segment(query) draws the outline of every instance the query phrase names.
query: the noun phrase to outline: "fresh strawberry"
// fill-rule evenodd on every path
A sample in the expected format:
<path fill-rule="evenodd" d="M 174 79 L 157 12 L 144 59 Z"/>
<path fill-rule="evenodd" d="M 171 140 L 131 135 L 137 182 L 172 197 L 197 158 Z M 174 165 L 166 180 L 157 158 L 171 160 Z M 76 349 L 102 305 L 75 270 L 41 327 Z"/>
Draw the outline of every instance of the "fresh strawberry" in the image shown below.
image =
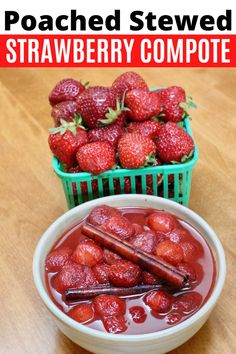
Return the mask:
<path fill-rule="evenodd" d="M 94 142 L 83 145 L 78 151 L 76 155 L 77 160 L 82 170 L 86 172 L 89 172 L 95 175 L 99 174 L 106 171 L 110 169 L 116 165 L 115 155 L 115 151 L 113 147 L 107 142 L 103 142 L 97 141 L 99 142 Z"/>
<path fill-rule="evenodd" d="M 153 181 L 156 179 L 157 186 L 161 185 L 161 184 L 163 180 L 163 175 L 161 174 L 156 174 L 152 175 L 147 175 L 146 178 L 146 183 L 147 187 L 146 192 L 148 195 L 152 195 L 154 194 L 154 190 Z M 152 162 L 149 162 L 149 165 L 152 166 L 158 166 L 162 165 L 162 163 L 158 157 L 155 157 Z"/>
<path fill-rule="evenodd" d="M 78 110 L 77 103 L 76 101 L 62 101 L 52 107 L 51 114 L 52 117 L 55 123 L 56 128 L 57 127 L 61 125 L 61 121 L 59 120 L 63 119 L 66 121 L 72 122 L 74 117 Z"/>
<path fill-rule="evenodd" d="M 80 182 L 81 193 L 83 194 L 87 194 L 88 192 L 88 183 L 84 181 L 85 182 Z M 91 181 L 91 187 L 94 194 L 98 189 L 98 181 L 95 179 Z M 73 167 L 68 170 L 68 173 L 78 173 L 83 172 L 81 168 L 77 165 L 78 166 Z M 72 182 L 72 186 L 74 194 L 75 195 L 79 194 L 78 193 L 77 190 L 77 187 L 75 182 Z"/>
<path fill-rule="evenodd" d="M 150 156 L 155 154 L 156 148 L 154 142 L 150 139 L 139 134 L 135 133 L 128 133 L 123 135 L 120 140 L 118 144 L 118 153 L 120 161 L 122 167 L 127 168 L 138 168 L 144 166 Z"/>
<path fill-rule="evenodd" d="M 86 323 L 92 320 L 94 316 L 94 312 L 93 305 L 90 303 L 82 303 L 72 308 L 68 313 L 68 315 L 76 321 L 80 323 Z"/>
<path fill-rule="evenodd" d="M 116 97 L 115 92 L 111 88 L 100 86 L 96 86 L 87 89 L 77 98 L 78 110 L 82 117 L 85 125 L 90 128 L 96 128 L 105 124 L 106 125 L 113 123 L 119 116 L 123 111 L 123 105 L 120 104 Z"/>
<path fill-rule="evenodd" d="M 164 121 L 171 121 L 176 123 L 182 120 L 184 116 L 184 111 L 183 107 L 180 106 L 180 103 L 182 103 L 186 101 L 186 97 L 185 92 L 181 87 L 176 86 L 172 86 L 165 89 L 163 89 L 157 90 L 157 93 L 160 99 L 161 103 L 162 110 L 160 118 Z"/>
<path fill-rule="evenodd" d="M 116 194 L 121 194 L 122 192 L 121 184 L 120 179 L 117 178 L 113 180 L 114 186 L 115 195 Z M 124 177 L 124 193 L 130 193 L 131 191 L 131 184 L 130 177 Z"/>
<path fill-rule="evenodd" d="M 168 163 L 173 162 L 184 162 L 188 160 L 192 155 L 194 151 L 194 142 L 191 136 L 183 129 L 176 124 L 177 123 L 169 122 L 161 126 L 158 138 L 157 145 L 157 151 L 158 155 L 163 161 Z"/>
<path fill-rule="evenodd" d="M 118 98 L 120 98 L 121 99 L 126 91 L 129 91 L 133 89 L 144 89 L 148 90 L 148 86 L 144 79 L 138 74 L 135 72 L 130 71 L 122 74 L 116 78 L 112 85 L 113 90 L 114 89 L 117 94 Z"/>
<path fill-rule="evenodd" d="M 49 146 L 54 155 L 58 158 L 61 163 L 65 164 L 67 168 L 74 167 L 77 163 L 76 158 L 76 154 L 79 148 L 88 142 L 87 133 L 80 125 L 80 121 L 77 118 L 72 122 L 67 122 L 61 119 L 61 126 L 55 128 L 49 129 L 50 134 L 48 140 Z"/>
<path fill-rule="evenodd" d="M 137 121 L 144 121 L 150 118 L 159 114 L 161 107 L 160 100 L 158 95 L 156 92 L 152 92 L 148 91 L 145 89 L 134 89 L 132 90 L 127 92 L 125 99 L 125 106 L 129 109 L 128 114 L 128 115 L 132 120 Z"/>
<path fill-rule="evenodd" d="M 82 93 L 85 89 L 85 86 L 81 84 L 82 83 L 78 81 L 70 78 L 66 78 L 57 83 L 55 87 L 52 90 L 49 95 L 49 101 L 52 106 L 62 101 L 72 100 L 76 100 L 77 96 Z"/>
<path fill-rule="evenodd" d="M 120 126 L 115 123 L 107 126 L 106 127 L 96 128 L 89 131 L 88 132 L 88 138 L 90 142 L 101 141 L 105 141 L 109 142 L 115 149 L 117 147 L 119 139 L 120 139 L 123 134 L 123 130 Z"/>
<path fill-rule="evenodd" d="M 159 131 L 161 127 L 161 125 L 159 122 L 152 120 L 146 120 L 148 121 L 140 122 L 130 122 L 126 128 L 128 133 L 140 133 L 140 134 L 153 140 L 155 140 L 158 136 Z"/>

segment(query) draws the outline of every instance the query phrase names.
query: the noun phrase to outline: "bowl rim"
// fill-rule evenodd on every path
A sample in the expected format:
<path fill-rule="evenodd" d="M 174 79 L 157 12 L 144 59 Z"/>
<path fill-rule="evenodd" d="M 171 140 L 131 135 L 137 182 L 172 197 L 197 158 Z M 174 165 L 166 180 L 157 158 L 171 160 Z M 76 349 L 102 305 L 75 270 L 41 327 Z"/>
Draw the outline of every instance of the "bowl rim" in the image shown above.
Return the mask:
<path fill-rule="evenodd" d="M 67 211 L 54 221 L 43 234 L 36 247 L 33 259 L 33 277 L 36 289 L 44 303 L 51 313 L 59 320 L 75 330 L 84 334 L 92 336 L 97 338 L 115 342 L 123 341 L 132 342 L 138 341 L 143 342 L 149 340 L 166 337 L 174 334 L 177 335 L 177 334 L 196 322 L 203 316 L 212 310 L 223 288 L 226 274 L 226 263 L 224 251 L 222 244 L 213 230 L 205 220 L 196 213 L 190 209 L 173 201 L 159 197 L 139 194 L 128 195 L 129 201 L 141 199 L 148 201 L 152 201 L 156 202 L 163 208 L 170 206 L 179 208 L 191 218 L 200 223 L 210 236 L 214 244 L 215 250 L 220 260 L 220 264 L 218 266 L 218 276 L 213 290 L 211 295 L 204 305 L 193 315 L 184 321 L 172 327 L 156 332 L 141 334 L 113 334 L 100 331 L 79 323 L 72 319 L 58 308 L 51 299 L 44 285 L 40 275 L 40 259 L 46 242 L 49 235 L 54 232 L 58 224 L 62 224 L 68 217 L 75 214 L 86 205 L 87 206 L 93 205 L 96 201 L 96 200 L 89 201 Z M 121 201 L 127 198 L 127 194 L 120 194 L 122 195 L 109 196 L 97 199 L 98 203 L 105 204 L 114 199 Z"/>

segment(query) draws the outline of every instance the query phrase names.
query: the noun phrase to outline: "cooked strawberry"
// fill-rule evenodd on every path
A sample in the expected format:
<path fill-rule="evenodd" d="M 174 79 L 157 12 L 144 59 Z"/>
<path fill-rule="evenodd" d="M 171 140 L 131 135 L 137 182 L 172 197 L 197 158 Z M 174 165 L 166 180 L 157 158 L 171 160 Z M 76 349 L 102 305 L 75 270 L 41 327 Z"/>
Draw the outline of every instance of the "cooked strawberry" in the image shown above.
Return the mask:
<path fill-rule="evenodd" d="M 158 155 L 163 161 L 168 163 L 173 162 L 184 162 L 188 160 L 192 156 L 194 149 L 194 142 L 191 136 L 183 129 L 173 122 L 169 122 L 161 127 L 158 138 L 157 145 L 157 151 Z"/>
<path fill-rule="evenodd" d="M 72 122 L 74 117 L 77 112 L 78 107 L 77 106 L 77 102 L 75 101 L 62 101 L 52 107 L 51 114 L 52 118 L 54 119 L 55 125 L 57 127 L 61 125 L 61 119 L 63 119 L 66 121 Z"/>
<path fill-rule="evenodd" d="M 72 308 L 68 313 L 68 315 L 76 321 L 80 323 L 86 323 L 92 320 L 94 316 L 94 312 L 93 305 L 90 303 L 82 303 Z"/>
<path fill-rule="evenodd" d="M 92 173 L 92 174 L 96 175 L 109 170 L 116 165 L 115 152 L 114 148 L 107 142 L 97 141 L 99 142 L 94 142 L 86 144 L 79 148 L 76 157 L 80 167 L 83 171 Z"/>
<path fill-rule="evenodd" d="M 110 316 L 103 319 L 103 323 L 104 327 L 108 333 L 117 334 L 121 333 L 126 331 L 128 327 L 127 326 L 124 316 Z"/>
<path fill-rule="evenodd" d="M 144 284 L 151 285 L 156 285 L 161 284 L 162 281 L 161 280 L 158 276 L 153 275 L 153 274 L 146 271 L 143 271 L 142 274 L 142 276 Z"/>
<path fill-rule="evenodd" d="M 125 216 L 121 215 L 117 216 L 118 215 L 110 217 L 103 225 L 102 225 L 105 231 L 106 231 L 117 236 L 121 239 L 128 239 L 128 238 L 133 236 L 134 232 L 134 229 L 132 224 Z"/>
<path fill-rule="evenodd" d="M 76 154 L 79 148 L 88 142 L 87 132 L 79 125 L 79 120 L 76 119 L 72 122 L 68 122 L 61 120 L 62 126 L 50 129 L 49 130 L 50 134 L 48 140 L 49 146 L 54 155 L 58 158 L 61 163 L 65 164 L 68 169 L 73 166 L 77 165 Z"/>
<path fill-rule="evenodd" d="M 161 125 L 159 122 L 152 120 L 146 120 L 148 121 L 140 122 L 130 122 L 127 127 L 128 134 L 129 133 L 140 133 L 140 134 L 153 140 L 155 140 L 158 136 L 159 131 L 161 127 Z"/>
<path fill-rule="evenodd" d="M 182 272 L 186 274 L 191 281 L 195 281 L 196 279 L 196 273 L 193 268 L 192 268 L 190 264 L 186 263 L 179 263 L 177 266 L 178 269 Z"/>
<path fill-rule="evenodd" d="M 105 141 L 109 142 L 115 149 L 117 147 L 119 140 L 123 134 L 124 133 L 122 128 L 118 125 L 116 124 L 117 123 L 106 126 L 107 127 L 96 128 L 88 131 L 88 138 L 90 142 L 101 141 Z"/>
<path fill-rule="evenodd" d="M 148 91 L 145 89 L 134 89 L 132 90 L 127 92 L 125 99 L 125 104 L 128 109 L 129 109 L 128 114 L 128 115 L 132 120 L 137 121 L 144 121 L 150 118 L 159 114 L 161 108 L 160 101 L 159 97 L 156 92 L 152 92 Z"/>
<path fill-rule="evenodd" d="M 155 154 L 156 148 L 154 142 L 150 139 L 139 134 L 135 133 L 127 133 L 122 136 L 118 144 L 118 153 L 121 165 L 125 168 L 138 168 L 144 166 L 150 156 Z"/>
<path fill-rule="evenodd" d="M 75 262 L 79 264 L 86 265 L 91 267 L 102 261 L 103 255 L 103 250 L 95 243 L 91 241 L 86 241 L 88 242 L 83 242 L 79 243 L 72 256 L 71 259 Z"/>
<path fill-rule="evenodd" d="M 182 227 L 180 226 L 182 225 L 177 225 L 177 227 L 168 234 L 170 235 L 167 235 L 167 238 L 173 242 L 178 243 L 180 243 L 188 240 L 191 236 L 190 232 L 186 229 Z"/>
<path fill-rule="evenodd" d="M 167 213 L 163 211 L 158 211 L 151 213 L 147 218 L 146 223 L 147 221 L 147 224 L 152 230 L 164 233 L 167 233 L 173 230 L 176 224 L 176 221 L 174 217 L 168 213 Z"/>
<path fill-rule="evenodd" d="M 66 289 L 70 288 L 83 287 L 88 286 L 97 285 L 98 283 L 90 267 L 83 267 L 82 265 L 74 263 L 71 262 L 69 265 L 69 263 L 63 266 L 63 267 L 60 272 L 55 275 L 52 279 L 52 285 L 57 291 L 61 293 L 65 291 Z"/>
<path fill-rule="evenodd" d="M 116 263 L 117 261 L 122 259 L 122 257 L 116 253 L 113 252 L 105 248 L 104 249 L 103 257 L 105 262 L 109 265 Z"/>
<path fill-rule="evenodd" d="M 85 125 L 90 128 L 96 128 L 105 124 L 110 124 L 114 122 L 119 116 L 123 112 L 123 108 L 117 100 L 115 92 L 111 88 L 100 86 L 96 86 L 87 89 L 80 95 L 77 100 L 78 106 L 78 110 L 82 117 Z"/>
<path fill-rule="evenodd" d="M 153 291 L 147 294 L 146 298 L 145 296 L 145 301 L 148 306 L 155 312 L 162 313 L 166 313 L 170 311 L 172 304 L 172 297 L 167 293 L 161 290 L 156 290 L 158 291 Z"/>
<path fill-rule="evenodd" d="M 121 214 L 119 210 L 115 208 L 105 205 L 101 205 L 96 207 L 95 207 L 88 216 L 88 222 L 95 226 L 99 225 L 100 226 L 104 224 L 110 217 L 115 216 L 120 216 Z"/>
<path fill-rule="evenodd" d="M 147 253 L 154 253 L 157 242 L 156 244 L 156 236 L 154 231 L 149 230 L 145 230 L 140 233 L 141 234 L 136 235 L 133 239 L 130 240 L 131 244 L 136 248 L 141 250 Z"/>
<path fill-rule="evenodd" d="M 49 254 L 46 259 L 45 264 L 45 269 L 49 272 L 57 272 L 61 270 L 61 269 L 66 263 L 69 260 L 72 253 L 72 252 L 71 248 L 67 247 L 65 247 L 63 248 L 57 249 L 49 253 Z"/>
<path fill-rule="evenodd" d="M 148 90 L 148 86 L 144 79 L 138 74 L 135 72 L 130 71 L 122 74 L 116 78 L 112 85 L 112 87 L 115 91 L 120 99 L 123 97 L 124 93 L 133 89 L 144 89 Z"/>
<path fill-rule="evenodd" d="M 174 265 L 176 265 L 179 263 L 183 262 L 184 257 L 182 248 L 178 244 L 173 242 L 169 240 L 165 240 L 157 245 L 156 250 L 157 257 L 158 256 L 162 258 L 166 261 Z"/>
<path fill-rule="evenodd" d="M 93 302 L 95 311 L 101 318 L 111 317 L 115 316 L 124 315 L 126 310 L 126 306 L 124 300 L 112 295 L 100 295 L 95 298 Z"/>
<path fill-rule="evenodd" d="M 178 312 L 182 312 L 185 314 L 189 314 L 192 312 L 196 311 L 200 306 L 202 302 L 202 295 L 197 292 L 193 291 L 191 292 L 185 293 L 177 297 L 174 303 L 174 307 Z"/>
<path fill-rule="evenodd" d="M 194 261 L 197 257 L 198 259 L 198 254 L 196 246 L 192 243 L 190 242 L 183 242 L 179 244 L 183 251 L 183 259 L 185 262 L 189 262 Z"/>
<path fill-rule="evenodd" d="M 182 120 L 184 115 L 184 110 L 180 105 L 180 103 L 182 103 L 186 102 L 186 98 L 185 91 L 180 87 L 176 86 L 172 86 L 165 89 L 158 90 L 157 93 L 160 99 L 161 103 L 162 110 L 161 113 L 161 119 L 164 121 L 171 121 L 176 123 Z"/>
<path fill-rule="evenodd" d="M 138 285 L 141 282 L 142 278 L 142 272 L 139 266 L 129 261 L 125 260 L 120 260 L 110 266 L 109 271 L 109 275 L 108 273 L 109 280 L 114 286 L 121 287 L 130 287 Z"/>
<path fill-rule="evenodd" d="M 129 311 L 132 318 L 135 323 L 141 323 L 145 322 L 145 321 L 147 317 L 147 315 L 144 309 L 142 308 L 144 307 L 138 306 L 134 306 L 130 308 Z"/>
<path fill-rule="evenodd" d="M 80 94 L 85 90 L 85 86 L 81 84 L 82 83 L 78 81 L 70 78 L 66 78 L 57 83 L 55 87 L 52 90 L 49 95 L 49 101 L 52 106 L 53 106 L 58 103 L 64 101 L 72 100 L 76 100 L 79 94 Z"/>
<path fill-rule="evenodd" d="M 108 273 L 109 275 L 109 265 L 105 263 L 99 263 L 101 264 L 97 264 L 93 267 L 93 271 L 97 280 L 98 280 L 99 284 L 109 284 Z"/>

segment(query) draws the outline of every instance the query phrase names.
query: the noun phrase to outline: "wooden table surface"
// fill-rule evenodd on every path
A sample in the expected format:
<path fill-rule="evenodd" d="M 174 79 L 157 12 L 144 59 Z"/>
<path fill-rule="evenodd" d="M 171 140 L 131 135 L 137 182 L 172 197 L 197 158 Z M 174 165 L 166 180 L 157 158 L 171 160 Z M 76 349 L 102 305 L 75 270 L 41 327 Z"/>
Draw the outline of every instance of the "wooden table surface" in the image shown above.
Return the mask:
<path fill-rule="evenodd" d="M 73 77 L 95 84 L 109 85 L 117 75 L 125 70 L 119 69 L 0 69 L 0 141 L 1 145 L 0 158 L 0 204 L 1 212 L 0 253 L 0 282 L 1 286 L 0 297 L 0 352 L 5 354 L 52 354 L 89 353 L 70 341 L 58 330 L 35 290 L 32 278 L 32 259 L 35 247 L 42 233 L 56 218 L 66 211 L 67 207 L 60 182 L 53 172 L 51 165 L 51 156 L 47 143 L 47 128 L 52 125 L 47 97 L 49 91 L 58 80 L 64 77 Z M 236 69 L 199 69 L 137 69 L 145 78 L 151 86 L 165 86 L 175 84 L 185 87 L 187 92 L 193 96 L 198 105 L 198 110 L 192 112 L 192 127 L 200 152 L 199 161 L 194 171 L 190 204 L 190 208 L 201 215 L 213 227 L 223 244 L 226 253 L 228 269 L 226 283 L 221 297 L 210 318 L 200 331 L 189 341 L 170 353 L 175 354 L 199 353 L 216 354 L 236 353 L 236 261 L 235 222 L 236 178 L 235 144 L 236 136 Z"/>

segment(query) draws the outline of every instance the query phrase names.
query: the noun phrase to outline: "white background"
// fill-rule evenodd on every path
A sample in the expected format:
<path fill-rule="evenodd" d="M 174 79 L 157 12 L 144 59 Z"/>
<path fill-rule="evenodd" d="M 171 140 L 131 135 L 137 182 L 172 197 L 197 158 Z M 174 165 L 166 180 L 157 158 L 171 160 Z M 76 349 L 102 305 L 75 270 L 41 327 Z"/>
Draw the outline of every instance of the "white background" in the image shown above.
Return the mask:
<path fill-rule="evenodd" d="M 98 0 L 94 1 L 90 0 L 62 0 L 53 1 L 47 0 L 40 0 L 34 1 L 30 0 L 1 0 L 0 7 L 0 33 L 15 34 L 34 34 L 38 33 L 45 34 L 53 34 L 48 31 L 41 32 L 37 28 L 33 31 L 28 32 L 23 30 L 20 23 L 13 25 L 11 32 L 4 32 L 4 13 L 7 9 L 16 11 L 20 14 L 20 18 L 25 15 L 33 15 L 39 21 L 41 15 L 50 15 L 54 17 L 64 14 L 69 15 L 71 9 L 76 9 L 78 13 L 87 16 L 98 14 L 104 17 L 110 14 L 114 14 L 114 9 L 121 9 L 121 29 L 120 33 L 147 34 L 162 34 L 187 33 L 187 31 L 181 32 L 176 30 L 174 25 L 172 31 L 164 32 L 157 30 L 157 32 L 148 32 L 147 27 L 140 31 L 130 31 L 129 27 L 131 23 L 129 16 L 132 11 L 137 10 L 145 11 L 145 15 L 150 11 L 159 17 L 162 15 L 191 15 L 195 14 L 200 15 L 211 15 L 215 17 L 225 13 L 226 9 L 232 9 L 232 33 L 236 33 L 236 0 L 215 1 L 203 0 L 168 0 L 141 0 L 125 0 L 127 1 Z M 221 33 L 222 34 L 230 34 L 226 31 L 220 32 L 217 28 L 213 31 L 203 31 L 198 25 L 194 34 L 200 33 L 211 34 Z M 103 33 L 118 34 L 116 31 L 109 32 L 104 28 L 102 31 L 94 32 L 88 29 L 87 31 L 82 33 L 105 34 Z M 71 31 L 62 32 L 55 29 L 53 33 L 67 34 Z M 74 31 L 73 34 L 80 34 Z"/>

